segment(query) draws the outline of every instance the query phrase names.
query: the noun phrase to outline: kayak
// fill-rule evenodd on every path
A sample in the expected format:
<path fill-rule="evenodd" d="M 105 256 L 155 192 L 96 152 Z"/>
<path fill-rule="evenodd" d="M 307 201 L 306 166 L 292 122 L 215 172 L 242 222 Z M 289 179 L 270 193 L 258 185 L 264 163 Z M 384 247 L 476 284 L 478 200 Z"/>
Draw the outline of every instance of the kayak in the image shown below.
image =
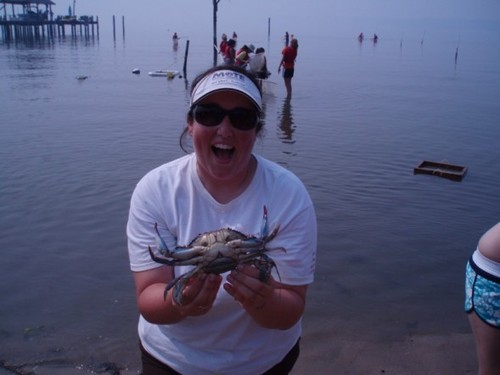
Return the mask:
<path fill-rule="evenodd" d="M 179 71 L 169 70 L 155 70 L 157 71 L 152 71 L 148 73 L 149 76 L 156 77 L 166 77 L 170 79 L 173 78 L 179 74 Z"/>

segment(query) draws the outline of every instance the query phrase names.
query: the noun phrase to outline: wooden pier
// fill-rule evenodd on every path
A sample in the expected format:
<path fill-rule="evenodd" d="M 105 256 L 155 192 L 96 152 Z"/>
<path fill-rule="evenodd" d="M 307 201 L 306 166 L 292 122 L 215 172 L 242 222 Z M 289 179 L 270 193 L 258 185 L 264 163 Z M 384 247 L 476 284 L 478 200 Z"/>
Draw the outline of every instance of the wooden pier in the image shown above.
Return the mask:
<path fill-rule="evenodd" d="M 3 39 L 8 42 L 17 41 L 35 40 L 45 38 L 66 37 L 66 28 L 69 28 L 71 36 L 81 35 L 87 38 L 96 36 L 95 35 L 99 36 L 99 22 L 98 17 L 90 16 L 82 16 L 78 17 L 73 14 L 53 17 L 52 6 L 56 4 L 50 0 L 0 0 L 0 25 Z"/>
<path fill-rule="evenodd" d="M 98 17 L 88 16 L 80 16 L 77 20 L 77 16 L 58 16 L 55 21 L 56 27 L 57 25 L 58 36 L 65 36 L 65 30 L 66 26 L 70 27 L 71 35 L 75 35 L 79 34 L 86 37 L 95 36 L 95 30 L 97 33 L 97 37 L 99 34 L 99 22 Z"/>

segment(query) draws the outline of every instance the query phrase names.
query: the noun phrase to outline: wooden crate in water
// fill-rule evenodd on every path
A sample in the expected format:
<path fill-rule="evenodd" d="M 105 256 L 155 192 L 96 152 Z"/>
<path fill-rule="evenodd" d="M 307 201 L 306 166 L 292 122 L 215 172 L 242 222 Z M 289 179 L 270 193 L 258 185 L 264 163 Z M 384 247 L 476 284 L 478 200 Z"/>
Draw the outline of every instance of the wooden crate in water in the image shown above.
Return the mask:
<path fill-rule="evenodd" d="M 418 166 L 414 168 L 414 174 L 428 174 L 437 176 L 449 179 L 456 181 L 461 181 L 464 177 L 467 171 L 467 168 L 463 166 L 454 165 L 442 162 L 436 162 L 432 161 L 424 160 Z"/>

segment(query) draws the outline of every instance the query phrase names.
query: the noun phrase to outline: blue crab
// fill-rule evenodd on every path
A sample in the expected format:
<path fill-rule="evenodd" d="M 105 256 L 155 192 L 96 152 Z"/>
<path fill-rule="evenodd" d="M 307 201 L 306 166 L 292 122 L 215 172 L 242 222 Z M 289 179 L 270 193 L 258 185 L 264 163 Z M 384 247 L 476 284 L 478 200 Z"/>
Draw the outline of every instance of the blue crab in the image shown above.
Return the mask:
<path fill-rule="evenodd" d="M 219 274 L 235 269 L 240 264 L 247 263 L 252 264 L 259 269 L 259 277 L 261 281 L 266 281 L 269 277 L 273 266 L 277 270 L 275 262 L 264 253 L 271 250 L 285 250 L 284 248 L 268 249 L 264 246 L 275 238 L 279 230 L 279 224 L 269 233 L 267 219 L 267 209 L 265 205 L 260 237 L 249 236 L 230 228 L 225 228 L 200 234 L 194 238 L 188 246 L 178 246 L 171 250 L 167 246 L 159 232 L 157 223 L 155 223 L 155 235 L 160 256 L 155 254 L 149 245 L 148 249 L 151 257 L 156 262 L 172 266 L 189 265 L 195 266 L 193 269 L 173 279 L 166 287 L 164 294 L 165 299 L 167 292 L 175 286 L 173 297 L 177 304 L 182 305 L 182 291 L 189 279 L 193 276 L 201 272 Z"/>

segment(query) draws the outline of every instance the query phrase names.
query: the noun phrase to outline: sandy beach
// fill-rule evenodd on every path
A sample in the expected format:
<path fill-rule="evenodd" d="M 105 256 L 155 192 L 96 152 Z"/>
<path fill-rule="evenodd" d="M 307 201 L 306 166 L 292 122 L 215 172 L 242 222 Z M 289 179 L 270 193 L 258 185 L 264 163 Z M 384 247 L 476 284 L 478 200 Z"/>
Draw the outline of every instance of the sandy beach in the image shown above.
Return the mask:
<path fill-rule="evenodd" d="M 361 338 L 337 336 L 327 340 L 324 335 L 304 335 L 302 340 L 301 354 L 292 373 L 293 375 L 312 374 L 359 375 L 463 375 L 476 373 L 476 358 L 473 338 L 471 334 L 414 335 L 406 337 L 403 341 L 388 340 L 384 342 L 379 340 L 368 341 Z M 75 368 L 47 364 L 22 367 L 20 374 L 61 375 L 95 373 L 121 375 L 127 375 L 138 374 L 138 368 L 120 369 L 110 369 L 97 372 L 82 368 Z M 16 373 L 0 368 L 0 375 L 6 375 Z"/>
<path fill-rule="evenodd" d="M 292 374 L 313 374 L 373 375 L 377 374 L 396 375 L 453 375 L 476 374 L 476 359 L 474 343 L 472 334 L 443 334 L 441 335 L 411 335 L 400 341 L 369 341 L 354 337 L 340 337 L 332 338 L 328 343 L 324 340 L 316 341 L 314 336 L 304 336 L 301 354 Z"/>

